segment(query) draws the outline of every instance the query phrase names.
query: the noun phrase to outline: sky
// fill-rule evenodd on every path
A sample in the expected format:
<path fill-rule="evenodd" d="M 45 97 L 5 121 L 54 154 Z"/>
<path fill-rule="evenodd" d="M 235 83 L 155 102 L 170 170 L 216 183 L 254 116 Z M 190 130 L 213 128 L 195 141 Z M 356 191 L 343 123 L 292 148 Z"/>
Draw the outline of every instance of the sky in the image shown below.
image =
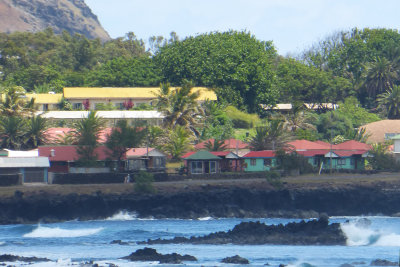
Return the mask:
<path fill-rule="evenodd" d="M 172 31 L 176 32 L 180 39 L 190 36 L 216 31 L 239 30 L 246 30 L 253 34 L 260 41 L 273 41 L 275 47 L 280 55 L 296 55 L 322 40 L 339 31 L 347 31 L 355 27 L 360 28 L 381 28 L 400 29 L 400 0 L 394 0 L 85 0 L 86 4 L 91 8 L 93 13 L 98 16 L 99 21 L 112 38 L 122 37 L 129 32 L 134 32 L 138 39 L 143 39 L 146 43 L 150 36 L 161 36 L 168 37 Z"/>

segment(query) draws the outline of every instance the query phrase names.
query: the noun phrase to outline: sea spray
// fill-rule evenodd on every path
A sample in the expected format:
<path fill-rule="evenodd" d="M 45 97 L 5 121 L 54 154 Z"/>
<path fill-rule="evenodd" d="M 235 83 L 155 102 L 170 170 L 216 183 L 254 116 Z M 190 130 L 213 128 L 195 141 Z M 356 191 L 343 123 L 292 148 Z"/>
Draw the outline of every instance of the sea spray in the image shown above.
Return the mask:
<path fill-rule="evenodd" d="M 38 227 L 31 232 L 24 235 L 23 236 L 23 237 L 32 238 L 71 238 L 87 236 L 93 235 L 98 233 L 102 231 L 103 229 L 104 228 L 84 229 L 63 229 L 58 227 L 54 228 L 46 227 L 39 225 Z"/>

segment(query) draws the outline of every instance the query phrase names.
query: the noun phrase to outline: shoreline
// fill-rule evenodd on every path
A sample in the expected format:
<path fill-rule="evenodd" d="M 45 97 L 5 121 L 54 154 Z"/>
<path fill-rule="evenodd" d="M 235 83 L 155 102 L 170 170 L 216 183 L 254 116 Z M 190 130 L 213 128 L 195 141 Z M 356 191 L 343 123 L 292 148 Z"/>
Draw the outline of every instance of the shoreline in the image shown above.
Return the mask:
<path fill-rule="evenodd" d="M 109 218 L 121 211 L 138 214 L 138 218 L 150 218 L 161 219 L 165 218 L 194 219 L 207 217 L 218 218 L 261 218 L 265 217 L 288 218 L 318 218 L 320 214 L 325 213 L 331 216 L 351 216 L 372 215 L 399 216 L 400 208 L 396 206 L 400 201 L 400 177 L 396 174 L 391 173 L 378 176 L 353 176 L 290 177 L 282 179 L 283 188 L 278 190 L 273 187 L 264 179 L 210 180 L 193 180 L 174 182 L 165 182 L 153 183 L 158 193 L 152 194 L 138 194 L 134 192 L 132 184 L 82 185 L 29 185 L 14 187 L 0 188 L 0 224 L 16 224 L 56 222 L 72 220 L 93 220 Z"/>

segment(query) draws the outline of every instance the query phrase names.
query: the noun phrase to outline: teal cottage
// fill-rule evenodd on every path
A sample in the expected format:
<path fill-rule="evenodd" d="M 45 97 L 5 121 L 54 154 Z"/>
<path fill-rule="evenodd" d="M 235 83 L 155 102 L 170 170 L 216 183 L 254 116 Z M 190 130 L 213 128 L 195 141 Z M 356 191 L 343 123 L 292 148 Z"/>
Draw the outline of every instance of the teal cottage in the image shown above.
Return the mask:
<path fill-rule="evenodd" d="M 276 164 L 275 151 L 271 150 L 266 150 L 262 151 L 252 151 L 246 154 L 242 157 L 244 160 L 244 171 L 247 172 L 257 172 L 268 171 L 272 168 L 276 166 Z"/>

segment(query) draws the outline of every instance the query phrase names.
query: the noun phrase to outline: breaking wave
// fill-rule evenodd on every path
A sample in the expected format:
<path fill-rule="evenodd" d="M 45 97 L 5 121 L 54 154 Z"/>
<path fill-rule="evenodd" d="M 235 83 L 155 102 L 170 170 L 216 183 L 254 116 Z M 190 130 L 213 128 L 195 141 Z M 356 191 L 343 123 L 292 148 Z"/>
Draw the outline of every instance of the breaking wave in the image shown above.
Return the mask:
<path fill-rule="evenodd" d="M 23 237 L 34 238 L 70 238 L 88 236 L 96 234 L 103 230 L 103 228 L 83 229 L 64 229 L 57 227 L 58 228 L 53 228 L 41 226 L 39 225 L 38 227 L 31 232 L 24 235 Z"/>
<path fill-rule="evenodd" d="M 111 217 L 110 217 L 105 220 L 110 221 L 126 221 L 135 220 L 137 219 L 137 215 L 138 214 L 125 211 L 121 211 L 119 212 Z"/>

